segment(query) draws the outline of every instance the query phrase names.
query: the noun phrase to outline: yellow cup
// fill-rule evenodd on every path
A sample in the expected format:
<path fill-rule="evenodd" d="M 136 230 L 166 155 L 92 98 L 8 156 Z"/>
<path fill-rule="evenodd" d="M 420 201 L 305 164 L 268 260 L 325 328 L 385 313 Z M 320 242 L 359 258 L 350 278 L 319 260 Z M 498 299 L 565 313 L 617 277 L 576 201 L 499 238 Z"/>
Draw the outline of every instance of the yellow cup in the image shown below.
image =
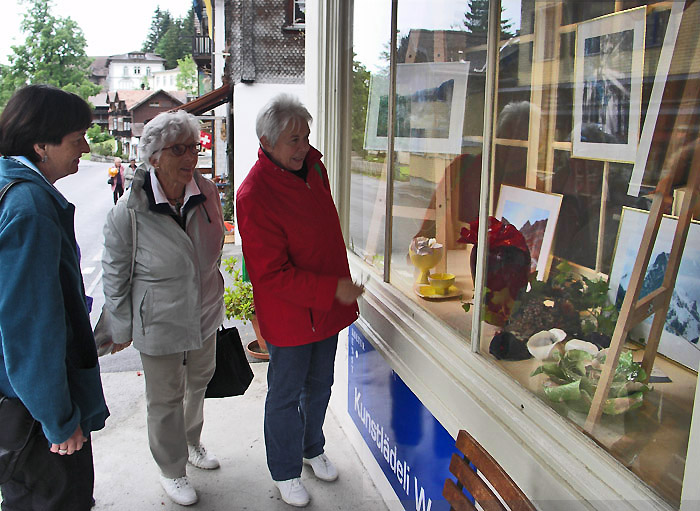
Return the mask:
<path fill-rule="evenodd" d="M 428 276 L 428 280 L 431 287 L 435 290 L 436 294 L 445 295 L 450 287 L 455 284 L 455 275 L 450 273 L 435 273 Z"/>

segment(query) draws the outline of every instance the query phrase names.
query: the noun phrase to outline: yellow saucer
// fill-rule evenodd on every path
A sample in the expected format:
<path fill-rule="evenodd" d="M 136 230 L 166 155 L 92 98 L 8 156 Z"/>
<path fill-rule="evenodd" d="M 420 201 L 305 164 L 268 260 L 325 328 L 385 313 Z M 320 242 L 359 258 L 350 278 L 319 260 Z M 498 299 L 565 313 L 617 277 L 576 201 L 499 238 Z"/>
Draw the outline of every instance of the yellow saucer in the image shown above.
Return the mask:
<path fill-rule="evenodd" d="M 423 298 L 428 299 L 436 300 L 452 298 L 462 296 L 462 291 L 457 287 L 453 285 L 448 288 L 444 294 L 439 294 L 435 288 L 429 285 L 421 285 L 419 284 L 414 287 L 414 289 L 417 295 Z"/>

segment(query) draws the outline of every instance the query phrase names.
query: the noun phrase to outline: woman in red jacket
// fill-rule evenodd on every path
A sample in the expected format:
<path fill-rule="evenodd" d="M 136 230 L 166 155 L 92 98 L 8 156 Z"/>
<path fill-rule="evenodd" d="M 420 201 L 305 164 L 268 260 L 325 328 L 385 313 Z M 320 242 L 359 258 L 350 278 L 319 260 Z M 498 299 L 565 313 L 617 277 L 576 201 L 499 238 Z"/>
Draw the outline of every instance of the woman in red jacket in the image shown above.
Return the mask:
<path fill-rule="evenodd" d="M 358 316 L 357 298 L 364 289 L 351 281 L 345 246 L 336 209 L 332 199 L 326 170 L 321 161 L 321 154 L 309 145 L 309 124 L 312 119 L 306 108 L 294 97 L 282 93 L 273 99 L 258 113 L 256 130 L 260 143 L 258 160 L 238 190 L 236 209 L 244 256 L 253 287 L 256 314 L 270 354 L 264 428 L 268 467 L 284 501 L 295 506 L 305 506 L 310 500 L 300 478 L 303 463 L 311 465 L 315 476 L 326 481 L 334 481 L 339 473 L 324 453 L 324 439 L 322 428 L 333 382 L 334 361 L 339 331 L 351 324 Z"/>

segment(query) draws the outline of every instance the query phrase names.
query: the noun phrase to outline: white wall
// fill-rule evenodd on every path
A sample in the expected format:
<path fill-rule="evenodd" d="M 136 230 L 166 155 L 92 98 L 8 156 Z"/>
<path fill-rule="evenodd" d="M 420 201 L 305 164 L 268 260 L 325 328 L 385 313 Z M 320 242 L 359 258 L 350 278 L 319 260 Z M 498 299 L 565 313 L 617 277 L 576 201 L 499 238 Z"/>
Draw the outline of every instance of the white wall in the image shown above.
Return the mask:
<path fill-rule="evenodd" d="M 273 97 L 282 92 L 297 96 L 306 106 L 306 88 L 304 84 L 236 84 L 234 88 L 233 98 L 234 180 L 234 195 L 256 161 L 259 144 L 255 131 L 255 120 L 260 109 Z M 241 238 L 237 231 L 236 236 L 237 244 Z M 313 134 L 314 128 L 312 123 L 311 131 Z"/>
<path fill-rule="evenodd" d="M 214 4 L 214 88 L 217 89 L 223 85 L 223 79 L 225 62 L 224 53 L 226 48 L 225 33 L 225 4 L 224 0 L 216 0 Z M 214 113 L 216 118 L 214 122 L 215 126 L 213 134 L 218 142 L 215 146 L 214 163 L 214 167 L 219 176 L 227 174 L 228 164 L 226 151 L 227 147 L 227 142 L 225 134 L 226 118 L 228 109 L 228 105 L 221 105 L 215 108 Z"/>

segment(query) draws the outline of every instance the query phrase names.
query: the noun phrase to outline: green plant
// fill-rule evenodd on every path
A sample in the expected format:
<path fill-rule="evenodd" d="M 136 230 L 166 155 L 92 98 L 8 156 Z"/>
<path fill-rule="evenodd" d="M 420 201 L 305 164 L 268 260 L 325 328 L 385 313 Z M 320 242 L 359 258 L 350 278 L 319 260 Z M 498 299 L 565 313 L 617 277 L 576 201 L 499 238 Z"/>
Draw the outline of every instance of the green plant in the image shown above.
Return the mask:
<path fill-rule="evenodd" d="M 93 143 L 91 146 L 91 152 L 103 156 L 112 156 L 114 153 L 114 142 L 113 140 L 107 141 L 99 143 Z"/>
<path fill-rule="evenodd" d="M 555 352 L 553 362 L 546 362 L 539 366 L 531 375 L 546 374 L 548 378 L 543 384 L 544 395 L 552 402 L 565 403 L 570 409 L 584 413 L 588 411 L 597 388 L 605 361 L 607 350 L 599 352 L 596 356 L 580 350 L 569 350 L 563 356 Z M 626 352 L 620 356 L 608 396 L 603 407 L 603 413 L 609 415 L 618 415 L 642 406 L 644 394 L 652 389 L 645 382 L 646 374 L 639 363 L 633 361 L 632 352 Z"/>
<path fill-rule="evenodd" d="M 234 218 L 234 198 L 233 187 L 229 185 L 226 188 L 224 199 L 223 210 L 224 219 L 232 221 Z"/>
<path fill-rule="evenodd" d="M 608 337 L 612 336 L 619 314 L 614 304 L 608 303 L 608 284 L 604 279 L 592 280 L 582 276 L 576 276 L 573 267 L 567 262 L 561 262 L 554 269 L 548 282 L 543 282 L 531 277 L 529 290 L 520 293 L 511 313 L 510 327 L 514 328 L 516 323 L 525 320 L 531 322 L 537 319 L 542 324 L 532 325 L 532 331 L 521 329 L 525 339 L 537 331 L 554 327 L 562 328 L 570 335 L 586 335 L 596 332 Z M 542 304 L 548 300 L 554 304 L 548 307 Z M 558 324 L 551 324 L 554 320 Z"/>
<path fill-rule="evenodd" d="M 223 260 L 225 271 L 231 275 L 233 279 L 233 286 L 226 287 L 224 291 L 224 296 L 225 310 L 227 319 L 235 319 L 242 320 L 244 323 L 250 320 L 255 313 L 252 284 L 248 281 L 244 281 L 241 274 L 242 270 L 236 267 L 238 260 L 235 256 Z"/>

